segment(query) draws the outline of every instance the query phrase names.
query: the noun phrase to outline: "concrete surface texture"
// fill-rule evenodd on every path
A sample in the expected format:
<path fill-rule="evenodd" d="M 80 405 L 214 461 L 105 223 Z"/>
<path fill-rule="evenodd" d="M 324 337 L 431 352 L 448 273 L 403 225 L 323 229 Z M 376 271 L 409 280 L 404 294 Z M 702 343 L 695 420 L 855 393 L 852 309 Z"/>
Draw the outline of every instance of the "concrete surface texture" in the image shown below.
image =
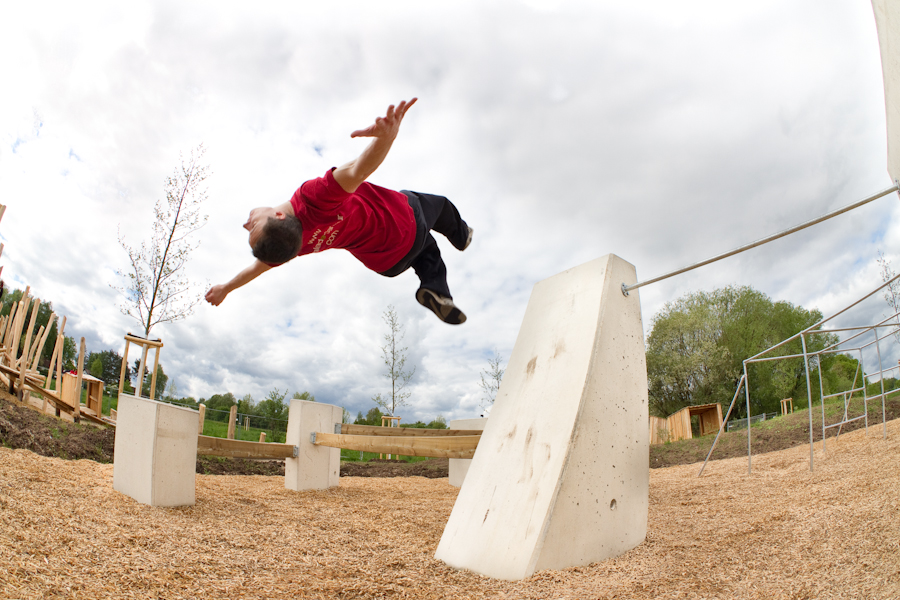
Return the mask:
<path fill-rule="evenodd" d="M 114 456 L 114 489 L 131 497 L 139 502 L 152 506 L 168 507 L 194 505 L 195 501 L 195 479 L 199 418 L 199 413 L 193 410 L 124 394 L 119 397 Z"/>
<path fill-rule="evenodd" d="M 872 0 L 880 46 L 885 93 L 886 116 L 888 147 L 888 171 L 894 181 L 900 180 L 900 4 L 895 0 Z"/>
<path fill-rule="evenodd" d="M 455 487 L 461 487 L 464 481 L 472 459 L 449 459 L 449 484 Z M 451 420 L 449 424 L 449 429 L 458 430 L 479 430 L 483 431 L 488 418 L 472 418 L 468 419 Z"/>
<path fill-rule="evenodd" d="M 313 445 L 310 440 L 310 434 L 316 432 L 333 433 L 335 423 L 342 423 L 343 408 L 332 405 L 291 399 L 286 440 L 287 444 L 299 446 L 299 457 L 285 459 L 285 488 L 296 491 L 330 488 L 339 485 L 340 449 Z"/>
<path fill-rule="evenodd" d="M 649 471 L 648 409 L 643 336 L 638 293 L 622 294 L 621 285 L 636 282 L 634 266 L 611 254 L 539 282 L 534 288 L 494 406 L 435 555 L 449 565 L 497 578 L 512 580 L 524 579 L 538 570 L 579 566 L 619 555 L 643 542 L 647 526 Z"/>

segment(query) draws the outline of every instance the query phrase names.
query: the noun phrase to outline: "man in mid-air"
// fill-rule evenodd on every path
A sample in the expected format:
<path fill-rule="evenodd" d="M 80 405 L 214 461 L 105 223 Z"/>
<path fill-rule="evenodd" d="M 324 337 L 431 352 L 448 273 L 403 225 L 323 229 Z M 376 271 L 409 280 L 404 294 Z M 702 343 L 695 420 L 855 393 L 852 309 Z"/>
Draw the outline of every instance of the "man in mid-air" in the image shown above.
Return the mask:
<path fill-rule="evenodd" d="M 334 248 L 345 248 L 368 268 L 388 277 L 394 277 L 412 267 L 421 281 L 415 296 L 418 302 L 435 313 L 444 322 L 454 324 L 464 323 L 467 317 L 454 303 L 448 286 L 446 269 L 436 242 L 430 232 L 435 231 L 445 236 L 456 249 L 465 250 L 471 242 L 473 230 L 461 218 L 455 206 L 445 197 L 408 191 L 394 191 L 368 183 L 367 179 L 384 161 L 397 135 L 404 115 L 417 99 L 387 107 L 386 117 L 378 117 L 373 125 L 353 132 L 350 137 L 372 137 L 372 141 L 359 157 L 340 167 L 331 169 L 322 177 L 304 182 L 288 202 L 275 207 L 254 208 L 243 227 L 249 231 L 249 243 L 256 260 L 227 283 L 212 286 L 204 298 L 217 307 L 230 292 L 246 284 L 270 269 L 285 263 L 297 256 Z"/>

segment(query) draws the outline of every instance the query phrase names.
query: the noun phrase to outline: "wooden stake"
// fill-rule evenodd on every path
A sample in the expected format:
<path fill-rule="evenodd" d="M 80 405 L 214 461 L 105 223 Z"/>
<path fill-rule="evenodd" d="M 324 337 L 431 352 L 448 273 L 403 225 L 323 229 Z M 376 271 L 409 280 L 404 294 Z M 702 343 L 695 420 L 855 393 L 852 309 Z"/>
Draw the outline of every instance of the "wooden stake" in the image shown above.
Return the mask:
<path fill-rule="evenodd" d="M 23 360 L 26 356 L 29 350 L 34 327 L 36 322 L 37 314 L 40 307 L 40 299 L 35 299 L 35 300 L 32 306 L 31 317 L 27 329 L 24 333 L 25 337 L 25 341 L 23 347 L 21 356 L 18 360 Z"/>
<path fill-rule="evenodd" d="M 142 388 L 147 356 L 148 352 L 148 346 L 143 346 L 142 350 L 141 359 L 139 365 L 139 370 L 137 375 L 136 384 L 136 397 L 142 397 Z"/>
<path fill-rule="evenodd" d="M 117 397 L 121 396 L 123 391 L 125 378 L 127 367 L 128 354 L 130 342 L 126 335 L 126 343 L 123 355 L 122 362 L 122 366 L 120 375 L 120 379 Z"/>
<path fill-rule="evenodd" d="M 155 390 L 157 375 L 157 371 L 159 360 L 159 356 L 160 348 L 156 346 L 155 352 L 154 365 L 152 374 L 150 387 L 149 394 L 150 399 L 153 400 L 155 397 Z"/>
<path fill-rule="evenodd" d="M 37 348 L 37 352 L 33 356 L 33 362 L 30 370 L 36 370 L 41 356 L 46 343 L 47 338 L 56 318 L 55 313 L 51 313 L 51 315 L 43 335 Z M 48 369 L 48 377 L 51 375 Z"/>
<path fill-rule="evenodd" d="M 206 405 L 201 403 L 199 406 L 199 422 L 198 435 L 202 435 L 203 433 L 205 418 L 206 409 Z"/>
<path fill-rule="evenodd" d="M 237 405 L 232 405 L 230 409 L 230 414 L 228 428 L 227 438 L 233 440 L 235 436 L 235 425 L 237 410 Z"/>
<path fill-rule="evenodd" d="M 74 417 L 76 422 L 78 422 L 80 415 L 81 394 L 81 390 L 83 374 L 83 366 L 85 355 L 85 338 L 82 336 L 80 343 L 80 347 L 77 370 L 77 376 L 75 390 Z"/>
<path fill-rule="evenodd" d="M 261 432 L 260 434 L 259 443 L 265 443 L 266 437 L 266 432 Z"/>

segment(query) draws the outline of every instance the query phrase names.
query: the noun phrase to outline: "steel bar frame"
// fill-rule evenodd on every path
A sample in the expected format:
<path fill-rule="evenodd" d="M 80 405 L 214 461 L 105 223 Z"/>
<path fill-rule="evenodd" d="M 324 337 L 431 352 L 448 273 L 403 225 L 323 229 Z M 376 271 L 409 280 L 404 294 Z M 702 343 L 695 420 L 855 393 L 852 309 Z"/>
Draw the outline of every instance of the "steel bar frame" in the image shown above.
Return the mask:
<path fill-rule="evenodd" d="M 752 474 L 752 439 L 750 423 L 750 382 L 748 368 L 750 364 L 780 360 L 803 358 L 806 379 L 809 423 L 810 471 L 814 471 L 813 403 L 810 370 L 811 359 L 815 359 L 815 367 L 818 371 L 819 385 L 819 398 L 821 406 L 823 451 L 826 450 L 826 430 L 838 427 L 838 437 L 844 424 L 864 419 L 866 435 L 868 434 L 868 393 L 864 363 L 863 350 L 874 345 L 878 361 L 878 371 L 869 376 L 879 376 L 880 393 L 870 399 L 881 398 L 883 436 L 886 440 L 886 411 L 885 398 L 890 394 L 900 392 L 900 388 L 884 392 L 884 374 L 900 369 L 900 365 L 884 369 L 880 341 L 900 332 L 900 311 L 872 325 L 823 329 L 823 325 L 869 298 L 899 279 L 900 275 L 896 275 L 875 289 L 839 311 L 823 319 L 792 336 L 742 361 L 743 373 L 737 385 L 734 397 L 712 446 L 697 476 L 702 475 L 706 465 L 716 447 L 738 397 L 743 388 L 748 420 L 747 446 L 748 450 L 748 474 Z M 858 352 L 858 366 L 849 390 L 825 395 L 821 369 L 821 357 L 826 354 L 849 353 Z M 806 338 L 819 334 L 826 334 L 851 331 L 858 332 L 818 351 L 809 352 Z M 825 399 L 843 395 L 844 401 L 844 411 L 840 422 L 827 424 L 825 416 Z M 799 338 L 803 353 L 777 356 L 765 356 Z M 854 393 L 862 391 L 863 414 L 855 417 L 849 417 L 849 405 Z M 851 341 L 869 332 L 874 334 L 875 340 L 850 348 L 841 348 Z M 857 376 L 862 372 L 862 387 L 856 387 Z M 879 330 L 886 328 L 890 330 L 880 335 Z M 887 323 L 894 318 L 895 323 Z"/>

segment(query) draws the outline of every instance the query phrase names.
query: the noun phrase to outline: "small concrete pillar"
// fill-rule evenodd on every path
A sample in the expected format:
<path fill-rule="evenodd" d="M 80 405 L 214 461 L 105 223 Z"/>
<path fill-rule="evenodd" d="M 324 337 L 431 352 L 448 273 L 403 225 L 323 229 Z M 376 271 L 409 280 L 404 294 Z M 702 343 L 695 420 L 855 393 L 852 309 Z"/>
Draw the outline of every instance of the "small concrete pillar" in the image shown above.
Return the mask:
<path fill-rule="evenodd" d="M 310 433 L 334 433 L 335 425 L 342 423 L 343 409 L 338 406 L 295 399 L 290 402 L 286 443 L 300 447 L 298 458 L 285 458 L 285 487 L 291 490 L 300 491 L 333 487 L 339 485 L 340 449 L 313 445 L 310 440 Z"/>
<path fill-rule="evenodd" d="M 114 489 L 129 496 L 143 504 L 166 507 L 195 505 L 195 478 L 198 435 L 198 411 L 121 393 L 118 400 L 118 408 L 114 458 Z"/>
<path fill-rule="evenodd" d="M 461 487 L 468 471 L 472 459 L 449 459 L 449 484 L 455 487 Z M 476 430 L 483 431 L 487 422 L 488 418 L 472 418 L 470 419 L 451 420 L 449 424 L 449 429 L 454 430 Z"/>

